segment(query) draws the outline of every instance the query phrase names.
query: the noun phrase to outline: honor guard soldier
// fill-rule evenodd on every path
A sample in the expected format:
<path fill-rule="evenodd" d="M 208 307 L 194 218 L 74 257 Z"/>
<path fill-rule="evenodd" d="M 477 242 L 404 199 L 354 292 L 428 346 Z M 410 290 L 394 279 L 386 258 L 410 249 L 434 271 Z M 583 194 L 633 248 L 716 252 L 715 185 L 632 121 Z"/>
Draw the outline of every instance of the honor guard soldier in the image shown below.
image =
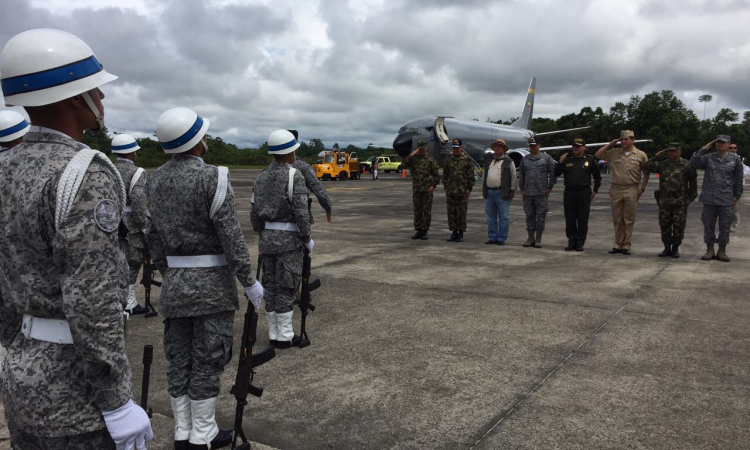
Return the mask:
<path fill-rule="evenodd" d="M 659 222 L 664 250 L 657 256 L 679 258 L 679 248 L 684 236 L 688 207 L 697 197 L 697 170 L 686 160 L 681 157 L 682 151 L 680 143 L 670 143 L 668 148 L 657 152 L 654 158 L 647 162 L 644 169 L 646 173 L 659 173 Z M 665 152 L 668 156 L 665 160 L 664 156 Z"/>
<path fill-rule="evenodd" d="M 332 207 L 331 202 L 325 189 L 310 165 L 305 162 L 295 151 L 295 158 L 291 165 L 303 174 L 308 192 L 312 192 L 317 199 L 320 205 L 326 212 L 327 222 L 331 224 Z M 308 201 L 308 207 L 310 222 L 311 226 L 314 222 L 311 210 L 311 203 Z M 299 143 L 298 132 L 295 130 L 289 130 L 293 135 L 295 139 Z"/>
<path fill-rule="evenodd" d="M 436 187 L 440 182 L 439 166 L 434 157 L 427 152 L 427 140 L 418 140 L 416 149 L 402 161 L 402 168 L 410 171 L 413 179 L 413 193 L 414 225 L 416 232 L 411 239 L 415 239 L 428 240 L 427 233 L 430 227 L 431 221 L 431 211 L 434 191 Z"/>
<path fill-rule="evenodd" d="M 220 390 L 220 376 L 232 355 L 234 313 L 239 307 L 235 277 L 242 284 L 245 294 L 257 309 L 262 298 L 263 288 L 255 279 L 248 252 L 236 212 L 233 191 L 229 182 L 227 168 L 205 164 L 202 157 L 208 149 L 206 137 L 210 122 L 188 108 L 174 108 L 162 114 L 157 123 L 157 137 L 165 153 L 173 155 L 171 160 L 159 168 L 147 181 L 150 219 L 146 236 L 152 260 L 163 276 L 159 310 L 164 317 L 164 349 L 168 364 L 168 389 L 175 421 L 174 449 L 217 449 L 231 444 L 232 430 L 219 430 L 215 418 L 215 410 Z"/>
<path fill-rule="evenodd" d="M 556 181 L 554 174 L 556 163 L 549 154 L 540 152 L 541 143 L 537 137 L 532 136 L 529 141 L 530 154 L 524 156 L 520 164 L 518 177 L 520 189 L 522 193 L 523 205 L 526 218 L 528 237 L 522 247 L 529 247 L 542 248 L 542 237 L 546 222 L 546 217 L 548 210 L 548 198 Z"/>
<path fill-rule="evenodd" d="M 578 138 L 573 141 L 572 152 L 568 152 L 562 155 L 555 169 L 555 176 L 564 175 L 564 192 L 563 201 L 566 224 L 566 235 L 568 239 L 568 244 L 565 248 L 566 251 L 583 251 L 585 242 L 587 237 L 588 225 L 591 204 L 601 185 L 601 179 L 600 168 L 593 156 L 585 154 L 586 144 L 583 139 Z M 592 178 L 594 183 L 593 192 L 591 186 Z"/>
<path fill-rule="evenodd" d="M 446 197 L 449 230 L 453 231 L 447 242 L 463 242 L 466 226 L 466 220 L 468 200 L 475 182 L 474 167 L 472 160 L 465 154 L 461 139 L 452 139 L 452 155 L 446 159 L 443 172 L 443 181 Z"/>
<path fill-rule="evenodd" d="M 615 235 L 613 247 L 609 254 L 631 255 L 631 240 L 634 227 L 637 205 L 638 200 L 645 190 L 649 177 L 648 173 L 641 175 L 648 158 L 646 154 L 634 146 L 634 132 L 629 130 L 622 130 L 620 138 L 613 141 L 596 151 L 595 158 L 603 158 L 610 162 L 612 169 L 610 195 Z M 615 145 L 620 142 L 622 148 L 616 149 Z"/>
<path fill-rule="evenodd" d="M 129 268 L 129 285 L 126 310 L 130 315 L 143 314 L 147 312 L 147 308 L 137 303 L 135 294 L 137 277 L 145 257 L 145 240 L 143 231 L 146 227 L 147 210 L 146 189 L 146 174 L 144 169 L 135 166 L 136 152 L 140 148 L 134 138 L 126 134 L 119 134 L 112 140 L 111 151 L 118 156 L 115 165 L 121 176 L 125 185 L 127 193 L 126 205 L 124 209 L 122 224 L 120 231 L 120 248 L 126 255 Z"/>
<path fill-rule="evenodd" d="M 105 155 L 82 144 L 84 130 L 103 130 L 103 94 L 98 87 L 118 78 L 106 72 L 88 45 L 73 35 L 58 30 L 38 29 L 18 34 L 7 43 L 0 58 L 3 92 L 7 105 L 24 106 L 33 124 L 22 145 L 16 147 L 0 166 L 0 283 L 2 290 L 0 318 L 0 340 L 8 352 L 3 375 L 4 405 L 12 449 L 142 449 L 153 436 L 148 416 L 132 399 L 131 369 L 125 350 L 123 309 L 127 294 L 127 263 L 118 246 L 118 228 L 126 199 L 125 188 L 117 170 Z"/>
<path fill-rule="evenodd" d="M 23 142 L 24 135 L 28 132 L 30 126 L 27 120 L 21 114 L 10 110 L 0 111 L 0 160 L 7 156 L 10 149 Z"/>
<path fill-rule="evenodd" d="M 716 139 L 702 147 L 691 156 L 690 162 L 693 167 L 705 170 L 700 198 L 703 205 L 703 210 L 701 218 L 704 228 L 704 240 L 708 249 L 701 259 L 708 261 L 715 258 L 727 263 L 731 260 L 726 254 L 733 214 L 733 208 L 743 193 L 743 166 L 741 158 L 737 155 L 729 153 L 728 149 L 731 138 L 727 135 L 718 135 Z M 705 154 L 715 143 L 716 153 Z M 718 239 L 715 232 L 717 220 L 719 225 Z M 719 248 L 716 254 L 714 247 L 715 242 L 719 242 Z"/>
<path fill-rule="evenodd" d="M 274 156 L 274 161 L 257 178 L 254 186 L 251 209 L 251 220 L 253 228 L 260 236 L 259 243 L 259 252 L 262 256 L 263 281 L 267 288 L 265 294 L 265 309 L 269 327 L 269 342 L 277 348 L 283 349 L 298 345 L 300 340 L 293 330 L 293 302 L 302 277 L 303 247 L 312 252 L 315 243 L 311 238 L 311 230 L 307 200 L 307 190 L 302 173 L 291 165 L 295 158 L 295 151 L 300 145 L 288 130 L 276 130 L 268 137 L 268 153 Z"/>

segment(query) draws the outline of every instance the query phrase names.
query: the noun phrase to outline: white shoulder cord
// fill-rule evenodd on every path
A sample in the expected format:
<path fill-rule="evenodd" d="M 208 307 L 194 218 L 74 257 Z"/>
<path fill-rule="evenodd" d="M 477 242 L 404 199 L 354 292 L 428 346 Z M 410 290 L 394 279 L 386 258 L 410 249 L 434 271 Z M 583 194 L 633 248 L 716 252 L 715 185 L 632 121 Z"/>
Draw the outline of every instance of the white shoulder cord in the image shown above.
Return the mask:
<path fill-rule="evenodd" d="M 139 167 L 134 174 L 131 179 L 130 184 L 128 191 L 128 196 L 132 195 L 132 191 L 140 177 L 145 173 L 145 169 L 141 167 Z"/>
<path fill-rule="evenodd" d="M 117 181 L 120 189 L 120 204 L 118 205 L 120 209 L 124 208 L 126 201 L 126 192 L 124 183 L 119 172 L 108 158 L 102 153 L 98 151 L 90 149 L 82 149 L 73 157 L 64 170 L 57 186 L 56 197 L 55 226 L 59 229 L 67 218 L 85 176 L 87 170 L 91 162 L 96 159 L 108 168 Z"/>
<path fill-rule="evenodd" d="M 210 210 L 209 214 L 209 218 L 212 219 L 218 211 L 225 201 L 228 189 L 228 167 L 219 166 L 218 169 L 218 173 L 217 186 Z"/>
<path fill-rule="evenodd" d="M 290 204 L 293 204 L 293 198 L 294 180 L 294 176 L 297 171 L 294 167 L 290 167 L 288 183 L 288 199 Z"/>

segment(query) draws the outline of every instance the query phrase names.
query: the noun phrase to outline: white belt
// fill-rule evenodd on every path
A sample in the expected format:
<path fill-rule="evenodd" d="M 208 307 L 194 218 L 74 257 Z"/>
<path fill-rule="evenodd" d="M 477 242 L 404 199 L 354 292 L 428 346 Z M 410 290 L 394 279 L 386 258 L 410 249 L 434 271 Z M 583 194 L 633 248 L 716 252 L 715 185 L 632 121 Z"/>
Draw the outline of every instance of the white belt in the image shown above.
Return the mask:
<path fill-rule="evenodd" d="M 282 231 L 299 232 L 299 228 L 295 223 L 283 222 L 265 222 L 265 229 L 277 230 Z"/>
<path fill-rule="evenodd" d="M 168 268 L 203 268 L 224 266 L 228 265 L 224 254 L 217 255 L 206 255 L 184 256 L 167 256 Z"/>
<path fill-rule="evenodd" d="M 125 206 L 124 209 L 124 213 L 131 213 L 132 211 L 132 206 Z"/>
<path fill-rule="evenodd" d="M 67 320 L 39 318 L 24 313 L 21 332 L 27 338 L 61 344 L 73 344 L 73 340 Z"/>

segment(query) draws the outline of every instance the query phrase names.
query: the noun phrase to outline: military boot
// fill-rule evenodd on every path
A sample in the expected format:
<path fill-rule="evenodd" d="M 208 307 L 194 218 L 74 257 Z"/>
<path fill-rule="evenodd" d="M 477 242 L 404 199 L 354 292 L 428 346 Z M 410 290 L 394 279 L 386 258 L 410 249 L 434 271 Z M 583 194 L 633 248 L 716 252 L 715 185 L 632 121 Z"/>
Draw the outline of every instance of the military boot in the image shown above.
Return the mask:
<path fill-rule="evenodd" d="M 411 239 L 417 240 L 415 239 L 420 239 L 422 235 L 422 230 L 420 229 L 418 229 L 414 235 L 413 235 Z"/>
<path fill-rule="evenodd" d="M 672 250 L 671 257 L 674 258 L 678 258 L 680 257 L 679 250 L 679 246 L 680 245 L 676 244 L 672 246 Z"/>
<path fill-rule="evenodd" d="M 715 258 L 723 262 L 730 262 L 730 258 L 726 255 L 726 244 L 719 244 L 719 248 L 717 253 Z"/>
<path fill-rule="evenodd" d="M 705 261 L 709 261 L 711 260 L 715 257 L 714 246 L 713 244 L 707 244 L 707 250 L 705 254 L 700 258 Z"/>
<path fill-rule="evenodd" d="M 534 234 L 534 230 L 527 230 L 528 234 L 528 239 L 523 243 L 523 247 L 531 247 L 535 245 Z"/>
<path fill-rule="evenodd" d="M 428 235 L 427 234 L 428 230 L 427 229 L 423 229 L 420 238 L 422 240 L 426 240 L 428 239 Z"/>
<path fill-rule="evenodd" d="M 458 231 L 457 237 L 456 238 L 456 242 L 463 242 L 464 238 L 464 234 L 463 231 Z"/>
<path fill-rule="evenodd" d="M 455 229 L 447 240 L 449 242 L 453 242 L 457 240 L 458 233 Z"/>
<path fill-rule="evenodd" d="M 537 230 L 536 233 L 534 245 L 535 248 L 542 248 L 542 240 L 543 230 Z"/>
<path fill-rule="evenodd" d="M 668 257 L 672 255 L 672 249 L 670 245 L 665 245 L 664 249 L 659 255 L 658 253 L 658 257 Z"/>

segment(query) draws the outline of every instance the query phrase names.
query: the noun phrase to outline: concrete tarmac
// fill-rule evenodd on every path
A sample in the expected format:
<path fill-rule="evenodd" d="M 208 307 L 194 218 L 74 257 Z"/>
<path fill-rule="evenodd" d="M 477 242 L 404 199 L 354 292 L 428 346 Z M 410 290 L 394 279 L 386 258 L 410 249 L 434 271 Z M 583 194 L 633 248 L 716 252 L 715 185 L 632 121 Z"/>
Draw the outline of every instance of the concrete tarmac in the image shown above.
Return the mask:
<path fill-rule="evenodd" d="M 318 309 L 307 318 L 311 347 L 278 351 L 277 358 L 258 369 L 254 383 L 266 389 L 261 399 L 251 398 L 245 412 L 245 431 L 253 441 L 278 449 L 750 449 L 750 373 L 746 359 L 750 351 L 750 318 L 746 290 L 750 257 L 750 227 L 742 222 L 727 248 L 732 263 L 699 260 L 705 249 L 698 201 L 689 208 L 688 224 L 679 259 L 655 257 L 662 249 L 654 197 L 655 177 L 639 203 L 631 256 L 606 254 L 613 242 L 608 176 L 593 203 L 585 252 L 566 252 L 561 182 L 552 192 L 543 249 L 521 248 L 527 232 L 520 197 L 511 204 L 511 227 L 507 246 L 485 245 L 487 238 L 480 184 L 469 200 L 468 229 L 463 243 L 449 243 L 444 192 L 440 186 L 435 195 L 429 241 L 413 240 L 411 180 L 393 174 L 381 174 L 381 179 L 324 183 L 334 204 L 332 224 L 326 223 L 323 210 L 315 203 L 313 275 L 324 283 L 312 300 Z M 140 315 L 129 322 L 128 343 L 136 400 L 140 399 L 142 345 L 155 345 L 149 404 L 155 412 L 153 450 L 172 448 L 172 414 L 166 387 L 166 364 L 162 348 L 162 317 L 146 319 Z M 259 171 L 233 170 L 230 175 L 252 261 L 257 260 L 257 236 L 248 224 L 252 184 Z M 236 406 L 230 391 L 236 371 L 236 354 L 223 375 L 217 418 L 222 427 L 231 427 Z M 261 307 L 257 350 L 267 346 L 267 324 Z M 235 350 L 239 344 L 244 310 L 235 317 Z"/>

